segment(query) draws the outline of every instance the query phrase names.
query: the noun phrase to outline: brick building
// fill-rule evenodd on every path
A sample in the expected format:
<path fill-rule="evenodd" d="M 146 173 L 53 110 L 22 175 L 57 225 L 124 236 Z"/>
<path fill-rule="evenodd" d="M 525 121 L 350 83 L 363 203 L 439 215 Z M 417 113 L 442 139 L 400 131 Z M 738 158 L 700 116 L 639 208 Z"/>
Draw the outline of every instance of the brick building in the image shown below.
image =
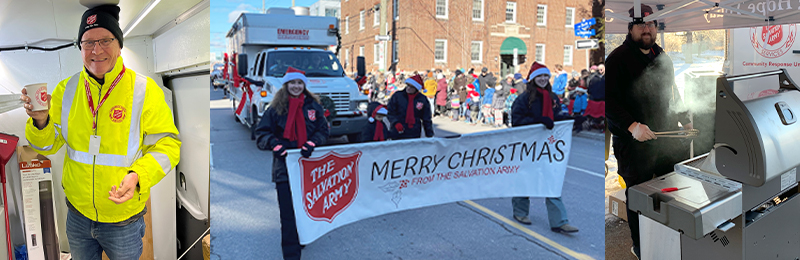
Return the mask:
<path fill-rule="evenodd" d="M 340 59 L 345 65 L 348 72 L 355 71 L 356 56 L 365 56 L 367 71 L 390 68 L 391 64 L 391 41 L 376 41 L 382 13 L 388 16 L 385 20 L 387 34 L 391 36 L 391 17 L 396 14 L 397 70 L 409 71 L 436 68 L 447 69 L 488 67 L 492 72 L 510 73 L 514 68 L 514 48 L 518 55 L 518 68 L 525 76 L 532 61 L 537 60 L 552 68 L 556 64 L 563 64 L 567 71 L 578 71 L 588 67 L 588 51 L 575 49 L 575 41 L 581 39 L 574 36 L 573 25 L 590 14 L 590 0 L 452 0 L 396 0 L 396 9 L 400 11 L 395 14 L 392 0 L 387 0 L 386 8 L 380 7 L 381 0 L 341 0 L 340 26 L 342 34 L 342 48 L 339 53 Z"/>

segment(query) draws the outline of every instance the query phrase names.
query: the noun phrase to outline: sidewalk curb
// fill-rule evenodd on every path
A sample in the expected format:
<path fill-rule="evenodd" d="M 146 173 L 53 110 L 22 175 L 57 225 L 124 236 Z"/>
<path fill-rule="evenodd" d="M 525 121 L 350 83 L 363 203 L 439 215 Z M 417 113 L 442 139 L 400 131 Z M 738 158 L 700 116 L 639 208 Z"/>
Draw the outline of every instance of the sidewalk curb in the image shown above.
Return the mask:
<path fill-rule="evenodd" d="M 581 131 L 580 133 L 574 134 L 574 136 L 586 138 L 596 140 L 605 141 L 605 133 L 600 132 L 588 131 Z"/>

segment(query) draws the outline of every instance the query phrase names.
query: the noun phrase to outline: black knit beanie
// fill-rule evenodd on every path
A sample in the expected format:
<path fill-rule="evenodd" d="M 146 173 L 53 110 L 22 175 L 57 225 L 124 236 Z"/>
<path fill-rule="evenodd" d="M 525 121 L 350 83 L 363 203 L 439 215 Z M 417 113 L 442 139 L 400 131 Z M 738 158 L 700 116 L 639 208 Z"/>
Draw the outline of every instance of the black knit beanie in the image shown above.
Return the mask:
<path fill-rule="evenodd" d="M 82 35 L 87 31 L 94 28 L 105 28 L 111 32 L 119 43 L 121 49 L 123 45 L 123 35 L 119 25 L 119 18 L 120 8 L 116 5 L 102 5 L 88 9 L 82 16 L 78 37 L 78 41 L 82 41 Z M 81 48 L 79 43 L 79 48 Z"/>

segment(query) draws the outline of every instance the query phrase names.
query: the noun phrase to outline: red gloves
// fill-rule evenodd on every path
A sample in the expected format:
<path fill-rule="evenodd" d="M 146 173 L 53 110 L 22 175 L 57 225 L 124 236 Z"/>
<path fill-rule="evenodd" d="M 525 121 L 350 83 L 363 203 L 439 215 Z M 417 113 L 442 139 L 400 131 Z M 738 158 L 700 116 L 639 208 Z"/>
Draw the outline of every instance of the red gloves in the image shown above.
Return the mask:
<path fill-rule="evenodd" d="M 404 132 L 404 128 L 401 123 L 397 123 L 395 126 L 396 130 L 400 133 Z"/>

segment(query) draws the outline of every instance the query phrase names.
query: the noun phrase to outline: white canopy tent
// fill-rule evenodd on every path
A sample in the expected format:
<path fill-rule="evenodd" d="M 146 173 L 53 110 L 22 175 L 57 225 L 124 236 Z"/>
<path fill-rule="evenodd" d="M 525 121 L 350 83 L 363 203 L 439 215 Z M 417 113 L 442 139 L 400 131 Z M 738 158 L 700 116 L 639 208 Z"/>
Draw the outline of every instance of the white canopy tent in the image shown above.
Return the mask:
<path fill-rule="evenodd" d="M 658 20 L 664 26 L 659 29 L 660 32 L 674 32 L 700 30 L 723 29 L 741 28 L 785 24 L 800 23 L 800 2 L 788 0 L 658 0 L 607 0 L 605 6 L 606 24 L 605 33 L 610 34 L 627 34 L 627 24 L 633 19 L 629 17 L 628 10 L 634 6 L 639 6 L 640 2 L 653 8 L 654 13 L 644 18 L 644 21 Z"/>

